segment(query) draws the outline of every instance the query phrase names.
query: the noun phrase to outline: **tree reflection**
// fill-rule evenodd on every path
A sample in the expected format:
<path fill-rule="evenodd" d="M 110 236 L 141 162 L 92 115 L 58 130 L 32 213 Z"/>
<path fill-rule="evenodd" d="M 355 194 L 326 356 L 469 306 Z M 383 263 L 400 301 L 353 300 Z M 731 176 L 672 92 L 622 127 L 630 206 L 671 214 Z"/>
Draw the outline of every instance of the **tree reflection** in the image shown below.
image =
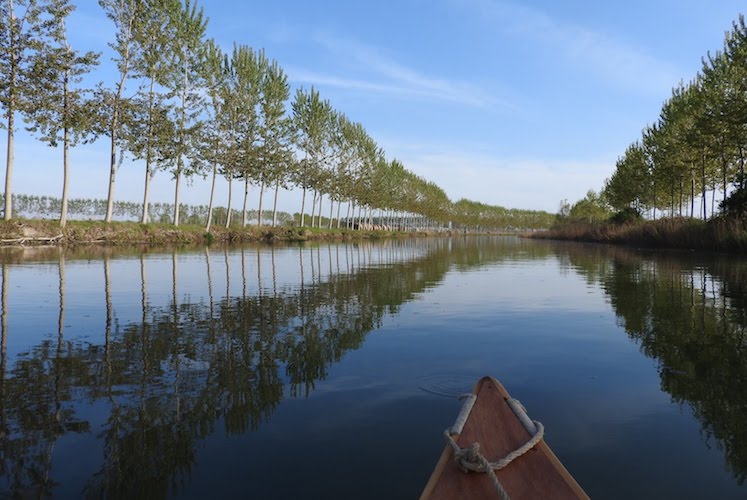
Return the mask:
<path fill-rule="evenodd" d="M 676 402 L 689 404 L 702 426 L 706 439 L 715 442 L 723 451 L 734 476 L 741 485 L 747 477 L 747 355 L 747 265 L 742 261 L 726 257 L 716 258 L 705 265 L 685 256 L 643 256 L 625 249 L 615 249 L 605 258 L 578 251 L 563 251 L 573 268 L 601 283 L 625 331 L 640 344 L 643 353 L 658 360 L 662 387 Z"/>
<path fill-rule="evenodd" d="M 247 258 L 248 249 L 223 250 L 225 277 L 216 277 L 210 250 L 200 250 L 204 257 L 187 267 L 175 251 L 171 256 L 171 294 L 167 304 L 157 305 L 149 300 L 148 266 L 168 266 L 169 260 L 148 261 L 142 254 L 124 252 L 139 265 L 139 319 L 127 322 L 117 318 L 113 296 L 119 281 L 111 270 L 116 251 L 107 249 L 103 257 L 103 333 L 100 341 L 65 339 L 66 279 L 66 265 L 71 259 L 92 259 L 91 253 L 43 254 L 42 260 L 55 258 L 58 264 L 59 302 L 57 334 L 8 361 L 6 349 L 10 264 L 24 261 L 23 255 L 5 254 L 2 266 L 2 348 L 0 352 L 0 470 L 8 495 L 39 496 L 54 493 L 53 450 L 62 437 L 74 433 L 95 434 L 102 450 L 102 459 L 81 494 L 98 497 L 165 497 L 188 479 L 199 441 L 223 426 L 229 436 L 251 432 L 266 422 L 285 397 L 307 396 L 347 352 L 360 348 L 368 334 L 420 292 L 439 283 L 452 266 L 465 268 L 532 252 L 543 259 L 552 253 L 550 246 L 508 244 L 502 247 L 493 241 L 421 239 L 323 247 L 314 245 L 298 247 L 298 283 L 282 286 L 275 247 L 257 248 L 255 259 Z M 194 263 L 199 261 L 207 283 L 207 298 L 179 294 L 180 273 L 195 272 Z M 225 296 L 217 297 L 215 279 L 226 279 Z M 231 281 L 242 279 L 240 294 L 232 294 Z M 104 415 L 95 425 L 90 414 Z"/>

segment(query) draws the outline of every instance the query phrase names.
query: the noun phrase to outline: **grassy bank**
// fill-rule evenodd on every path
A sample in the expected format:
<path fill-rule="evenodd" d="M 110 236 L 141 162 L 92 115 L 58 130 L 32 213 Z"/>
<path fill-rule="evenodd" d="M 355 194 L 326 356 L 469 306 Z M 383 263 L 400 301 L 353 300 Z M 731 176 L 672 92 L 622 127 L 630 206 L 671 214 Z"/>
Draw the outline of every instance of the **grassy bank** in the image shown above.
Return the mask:
<path fill-rule="evenodd" d="M 49 220 L 29 220 L 19 219 L 11 221 L 0 221 L 0 245 L 56 245 L 65 246 L 91 244 L 112 245 L 188 245 L 208 243 L 285 242 L 315 240 L 333 240 L 374 239 L 387 237 L 404 236 L 412 234 L 381 231 L 356 231 L 344 229 L 320 229 L 289 227 L 231 227 L 212 227 L 209 234 L 205 231 L 204 227 L 196 225 L 183 225 L 178 227 L 168 224 L 141 224 L 130 222 L 115 222 L 108 224 L 96 221 L 72 221 L 62 230 L 58 222 Z"/>
<path fill-rule="evenodd" d="M 591 224 L 577 223 L 567 223 L 544 232 L 529 235 L 533 238 L 539 238 L 629 245 L 641 247 L 687 249 L 747 253 L 747 221 L 735 219 L 716 218 L 706 222 L 688 218 L 669 218 L 653 221 L 638 221 L 620 225 L 608 223 Z"/>

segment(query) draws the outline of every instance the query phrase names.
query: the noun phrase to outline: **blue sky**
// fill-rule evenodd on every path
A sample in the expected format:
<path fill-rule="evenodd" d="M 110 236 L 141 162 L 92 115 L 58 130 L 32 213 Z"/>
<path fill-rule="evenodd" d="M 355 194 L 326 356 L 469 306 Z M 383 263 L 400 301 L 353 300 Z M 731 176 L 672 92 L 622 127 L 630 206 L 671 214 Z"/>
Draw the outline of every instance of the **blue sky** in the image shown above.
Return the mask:
<path fill-rule="evenodd" d="M 390 158 L 399 158 L 408 169 L 440 185 L 453 201 L 463 197 L 494 205 L 556 212 L 561 199 L 578 200 L 591 188 L 598 190 L 613 171 L 616 159 L 647 123 L 653 122 L 672 87 L 681 79 L 690 80 L 699 69 L 701 56 L 721 48 L 724 35 L 744 4 L 735 0 L 699 1 L 690 0 L 562 1 L 507 2 L 498 0 L 302 1 L 280 0 L 258 2 L 203 0 L 200 4 L 209 18 L 208 34 L 229 51 L 234 42 L 263 49 L 284 68 L 293 87 L 315 85 L 337 110 L 362 123 Z M 62 175 L 61 152 L 48 148 L 20 131 L 16 142 L 14 192 L 60 196 Z M 107 45 L 112 28 L 94 0 L 79 0 L 69 23 L 72 43 L 77 49 L 103 51 L 102 64 L 91 76 L 91 81 L 114 82 Z M 108 178 L 107 138 L 92 145 L 81 145 L 72 152 L 71 196 L 105 198 Z M 142 201 L 144 166 L 127 160 L 117 174 L 116 199 Z M 209 182 L 198 179 L 183 190 L 182 200 L 189 203 L 208 204 Z M 153 201 L 173 201 L 173 184 L 166 173 L 157 174 L 153 187 Z M 298 192 L 283 192 L 279 208 L 292 212 L 300 209 Z M 219 181 L 218 202 L 225 205 L 227 186 Z M 251 191 L 250 206 L 255 207 L 257 191 Z M 4 132 L 0 144 L 5 151 Z"/>

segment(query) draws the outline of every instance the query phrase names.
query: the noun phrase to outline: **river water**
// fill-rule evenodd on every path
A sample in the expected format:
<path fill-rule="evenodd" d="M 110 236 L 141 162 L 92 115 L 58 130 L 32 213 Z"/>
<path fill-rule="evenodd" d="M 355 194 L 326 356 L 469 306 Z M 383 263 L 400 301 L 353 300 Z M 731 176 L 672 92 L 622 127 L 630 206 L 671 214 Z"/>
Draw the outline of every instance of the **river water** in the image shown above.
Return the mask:
<path fill-rule="evenodd" d="M 546 429 L 546 441 L 592 498 L 745 498 L 747 492 L 747 260 L 733 257 L 543 242 L 504 237 L 421 238 L 340 244 L 181 249 L 175 251 L 15 249 L 2 250 L 2 349 L 0 360 L 0 495 L 29 497 L 226 498 L 416 498 L 443 450 L 442 431 L 452 423 L 461 406 L 454 396 L 468 391 L 481 375 L 495 375 Z"/>

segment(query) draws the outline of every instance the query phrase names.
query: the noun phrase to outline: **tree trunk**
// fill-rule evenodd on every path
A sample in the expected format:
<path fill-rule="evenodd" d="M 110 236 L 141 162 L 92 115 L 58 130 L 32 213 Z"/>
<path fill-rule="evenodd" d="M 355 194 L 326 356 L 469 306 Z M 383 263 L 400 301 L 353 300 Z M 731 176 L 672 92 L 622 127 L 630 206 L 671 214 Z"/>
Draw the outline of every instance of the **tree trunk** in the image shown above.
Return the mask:
<path fill-rule="evenodd" d="M 248 223 L 247 208 L 248 200 L 248 196 L 249 182 L 248 177 L 245 177 L 244 182 L 244 192 L 242 212 L 242 227 L 246 227 Z"/>
<path fill-rule="evenodd" d="M 317 221 L 317 226 L 320 230 L 322 227 L 322 219 L 323 197 L 323 192 L 319 192 L 319 203 Z"/>
<path fill-rule="evenodd" d="M 714 180 L 713 182 L 712 189 L 711 210 L 711 214 L 712 218 L 715 213 L 715 209 L 716 189 L 717 189 L 716 185 L 716 181 Z"/>
<path fill-rule="evenodd" d="M 333 216 L 334 202 L 335 201 L 330 198 L 330 209 L 329 218 L 328 229 L 332 229 L 333 225 Z"/>
<path fill-rule="evenodd" d="M 142 224 L 147 224 L 149 221 L 148 207 L 149 209 L 149 199 L 150 183 L 152 176 L 151 168 L 152 158 L 152 145 L 153 125 L 154 103 L 154 86 L 155 82 L 152 77 L 150 81 L 149 98 L 148 125 L 146 143 L 146 164 L 144 192 L 143 205 L 141 221 Z"/>
<path fill-rule="evenodd" d="M 306 190 L 307 191 L 305 185 L 302 190 L 302 203 L 300 217 L 300 227 L 304 226 L 305 213 L 304 215 L 305 205 Z"/>
<path fill-rule="evenodd" d="M 317 196 L 317 190 L 314 190 L 313 194 L 311 212 L 311 227 L 314 228 L 315 226 L 315 211 Z"/>
<path fill-rule="evenodd" d="M 702 154 L 702 163 L 701 167 L 702 183 L 702 196 L 703 216 L 703 220 L 707 220 L 707 206 L 706 193 L 707 189 L 706 180 L 706 156 L 704 151 Z"/>
<path fill-rule="evenodd" d="M 69 128 L 67 124 L 67 119 L 69 116 L 69 99 L 68 86 L 70 70 L 66 69 L 63 85 L 63 112 L 66 122 L 63 128 L 63 185 L 61 205 L 60 225 L 62 228 L 66 227 L 68 212 L 68 199 L 69 177 Z"/>
<path fill-rule="evenodd" d="M 110 124 L 110 136 L 111 140 L 110 149 L 110 174 L 107 201 L 107 210 L 105 218 L 105 223 L 111 223 L 113 215 L 114 189 L 117 166 L 116 161 L 116 145 L 119 120 L 120 107 L 129 66 L 129 51 L 125 56 L 125 66 L 124 70 L 120 75 L 120 80 L 117 86 L 117 91 L 114 98 L 112 113 L 112 120 Z"/>
<path fill-rule="evenodd" d="M 110 152 L 110 169 L 109 184 L 107 198 L 107 208 L 105 218 L 105 222 L 109 224 L 112 220 L 113 212 L 114 189 L 116 173 L 116 136 L 117 138 L 116 125 L 118 112 L 115 107 L 114 113 L 115 117 L 112 122 L 112 126 L 110 130 L 111 137 Z"/>
<path fill-rule="evenodd" d="M 217 172 L 217 162 L 213 162 L 212 178 L 210 195 L 206 228 L 206 232 L 209 232 L 211 227 L 213 210 L 214 198 L 216 180 Z"/>
<path fill-rule="evenodd" d="M 257 226 L 260 227 L 262 226 L 263 218 L 263 200 L 264 186 L 264 182 L 263 180 L 260 184 L 259 202 L 258 215 Z"/>
<path fill-rule="evenodd" d="M 680 175 L 679 178 L 679 216 L 682 217 L 683 211 L 684 189 L 682 175 Z"/>
<path fill-rule="evenodd" d="M 144 187 L 143 208 L 142 206 L 141 224 L 147 224 L 149 221 L 149 216 L 148 212 L 149 208 L 149 197 L 151 174 L 150 166 L 147 159 L 146 161 L 146 169 Z"/>
<path fill-rule="evenodd" d="M 8 119 L 7 122 L 7 147 L 6 166 L 4 220 L 8 221 L 12 219 L 12 178 L 14 158 L 14 135 L 15 95 L 17 82 L 18 60 L 17 48 L 15 43 L 14 30 L 11 30 L 9 38 L 10 72 L 6 110 Z M 10 25 L 15 26 L 15 17 L 13 1 L 10 0 L 9 4 L 10 14 Z"/>
<path fill-rule="evenodd" d="M 278 196 L 280 180 L 277 180 L 275 186 L 274 198 L 273 207 L 272 223 L 272 227 L 276 227 L 277 223 L 277 208 Z"/>
<path fill-rule="evenodd" d="M 175 195 L 174 218 L 174 226 L 179 226 L 180 220 L 180 205 L 179 207 L 180 199 L 180 189 L 181 171 L 181 167 L 178 167 L 176 172 L 175 181 Z"/>
<path fill-rule="evenodd" d="M 62 228 L 66 227 L 68 212 L 68 198 L 69 176 L 69 131 L 66 124 L 63 131 L 63 182 L 62 201 L 60 221 L 60 225 Z"/>
<path fill-rule="evenodd" d="M 180 192 L 180 179 L 183 167 L 183 161 L 185 145 L 186 111 L 186 97 L 187 87 L 189 83 L 187 68 L 187 58 L 185 54 L 184 59 L 184 84 L 181 94 L 181 112 L 179 128 L 179 147 L 177 155 L 177 164 L 175 190 L 174 225 L 179 227 L 180 217 L 180 208 L 179 204 Z"/>
<path fill-rule="evenodd" d="M 340 200 L 338 201 L 337 218 L 337 229 L 340 229 L 341 225 L 341 205 L 342 201 Z"/>
<path fill-rule="evenodd" d="M 231 220 L 232 204 L 232 178 L 233 177 L 229 176 L 228 181 L 229 185 L 228 194 L 228 202 L 226 218 L 226 228 L 229 228 Z"/>
<path fill-rule="evenodd" d="M 695 188 L 694 173 L 691 169 L 691 204 L 690 217 L 694 219 L 694 206 Z"/>
<path fill-rule="evenodd" d="M 723 201 L 725 202 L 727 195 L 727 176 L 728 162 L 725 154 L 722 150 L 722 166 L 723 180 L 722 178 L 723 184 Z"/>

